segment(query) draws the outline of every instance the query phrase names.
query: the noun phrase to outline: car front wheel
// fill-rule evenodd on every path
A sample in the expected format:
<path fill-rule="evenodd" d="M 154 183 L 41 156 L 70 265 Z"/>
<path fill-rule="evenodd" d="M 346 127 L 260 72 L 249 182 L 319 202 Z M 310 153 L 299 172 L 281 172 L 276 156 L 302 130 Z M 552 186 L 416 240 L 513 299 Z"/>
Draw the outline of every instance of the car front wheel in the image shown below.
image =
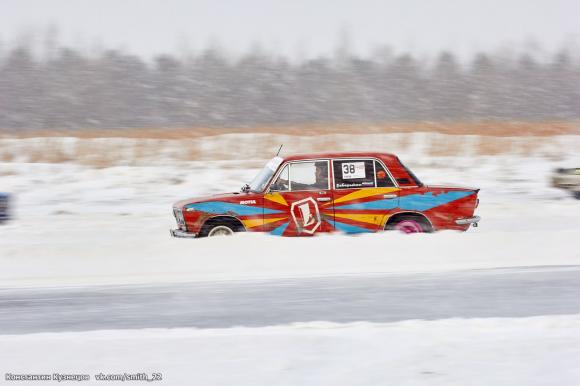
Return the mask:
<path fill-rule="evenodd" d="M 208 230 L 207 237 L 222 236 L 230 236 L 234 234 L 234 230 L 228 226 L 226 225 L 217 225 Z"/>

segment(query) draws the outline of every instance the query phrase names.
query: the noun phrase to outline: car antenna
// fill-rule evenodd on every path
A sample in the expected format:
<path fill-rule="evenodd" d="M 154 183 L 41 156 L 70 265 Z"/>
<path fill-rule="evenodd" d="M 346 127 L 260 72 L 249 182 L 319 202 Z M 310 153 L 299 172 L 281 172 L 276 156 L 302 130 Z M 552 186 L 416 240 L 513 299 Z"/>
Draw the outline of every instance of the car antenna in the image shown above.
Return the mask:
<path fill-rule="evenodd" d="M 283 144 L 281 144 L 277 153 L 276 156 L 278 156 L 283 146 Z"/>

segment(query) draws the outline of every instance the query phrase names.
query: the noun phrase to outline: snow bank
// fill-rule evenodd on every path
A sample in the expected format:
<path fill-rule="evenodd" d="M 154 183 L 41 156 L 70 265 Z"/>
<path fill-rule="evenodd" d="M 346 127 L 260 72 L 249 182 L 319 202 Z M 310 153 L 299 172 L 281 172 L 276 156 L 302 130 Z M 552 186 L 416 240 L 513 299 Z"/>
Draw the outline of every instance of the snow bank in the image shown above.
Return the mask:
<path fill-rule="evenodd" d="M 130 216 L 116 221 L 88 218 L 91 224 L 80 224 L 74 220 L 59 220 L 46 224 L 46 228 L 7 232 L 8 239 L 2 242 L 0 287 L 84 285 L 95 284 L 117 284 L 206 280 L 235 280 L 333 275 L 422 272 L 521 266 L 568 265 L 580 264 L 580 252 L 573 244 L 580 230 L 561 230 L 557 232 L 529 231 L 507 233 L 498 231 L 476 231 L 464 234 L 452 232 L 426 235 L 405 235 L 394 233 L 354 236 L 336 235 L 306 239 L 286 238 L 255 234 L 242 234 L 226 239 L 176 240 L 170 238 L 166 227 L 158 225 L 168 223 L 163 217 L 142 225 L 142 218 Z"/>
<path fill-rule="evenodd" d="M 16 374 L 29 373 L 62 373 L 89 374 L 94 381 L 94 374 L 162 373 L 164 383 L 174 385 L 334 385 L 419 385 L 524 386 L 573 385 L 580 379 L 580 315 L 568 316 L 546 316 L 526 318 L 454 319 L 432 321 L 414 320 L 387 324 L 359 323 L 340 324 L 317 322 L 259 328 L 203 329 L 159 329 L 65 333 L 46 333 L 26 335 L 0 335 L 0 372 Z"/>

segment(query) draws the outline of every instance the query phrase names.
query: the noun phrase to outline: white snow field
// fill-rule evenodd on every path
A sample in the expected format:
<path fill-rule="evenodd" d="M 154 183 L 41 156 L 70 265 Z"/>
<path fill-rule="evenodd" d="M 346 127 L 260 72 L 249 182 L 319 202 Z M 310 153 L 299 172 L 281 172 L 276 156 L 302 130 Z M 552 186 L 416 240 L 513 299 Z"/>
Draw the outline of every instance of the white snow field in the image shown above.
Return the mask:
<path fill-rule="evenodd" d="M 163 381 L 152 384 L 229 386 L 278 385 L 317 385 L 350 386 L 357 385 L 506 386 L 523 385 L 528 386 L 577 385 L 580 378 L 580 315 L 568 316 L 544 316 L 525 318 L 447 319 L 432 321 L 413 320 L 395 323 L 377 324 L 364 322 L 343 324 L 316 322 L 258 328 L 198 329 L 152 329 L 121 331 L 96 331 L 80 333 L 45 333 L 25 335 L 0 335 L 0 371 L 15 374 L 89 374 L 93 384 L 118 384 L 123 382 L 94 381 L 95 374 L 113 374 L 162 373 Z M 46 384 L 46 382 L 31 382 L 25 384 Z"/>
<path fill-rule="evenodd" d="M 0 164 L 0 190 L 13 193 L 14 220 L 0 227 L 0 288 L 85 286 L 105 284 L 164 283 L 208 280 L 253 280 L 257 278 L 280 278 L 441 271 L 505 267 L 526 267 L 556 265 L 580 265 L 580 202 L 565 192 L 549 187 L 549 175 L 554 168 L 580 166 L 579 135 L 559 140 L 562 146 L 532 154 L 505 154 L 494 156 L 432 156 L 421 150 L 420 143 L 397 154 L 427 184 L 467 185 L 480 188 L 480 226 L 465 233 L 445 232 L 425 235 L 377 234 L 357 236 L 335 235 L 307 238 L 285 238 L 249 233 L 227 238 L 191 240 L 171 239 L 168 230 L 175 226 L 171 210 L 172 203 L 186 197 L 238 190 L 265 163 L 265 159 L 178 161 L 161 154 L 144 164 L 97 168 L 76 163 L 29 163 L 23 158 Z M 321 322 L 257 328 L 127 330 L 5 335 L 0 331 L 0 373 L 77 373 L 162 372 L 168 385 L 288 385 L 311 384 L 338 385 L 580 385 L 580 316 L 574 315 L 522 318 L 458 319 L 377 324 L 361 323 L 340 324 Z"/>
<path fill-rule="evenodd" d="M 120 166 L 97 168 L 73 163 L 26 163 L 16 162 L 0 164 L 0 189 L 14 194 L 14 220 L 0 227 L 0 286 L 51 286 L 228 279 L 237 279 L 393 272 L 424 272 L 457 269 L 574 264 L 580 263 L 580 249 L 576 241 L 580 235 L 580 203 L 565 192 L 549 186 L 549 175 L 555 167 L 580 165 L 580 143 L 575 136 L 551 142 L 561 144 L 562 152 L 556 157 L 551 151 L 533 156 L 501 155 L 493 156 L 432 157 L 425 154 L 425 133 L 404 153 L 398 154 L 425 183 L 463 185 L 481 188 L 478 215 L 483 216 L 480 226 L 465 233 L 447 232 L 425 235 L 406 235 L 387 233 L 356 236 L 336 235 L 312 238 L 281 238 L 255 234 L 241 234 L 229 239 L 180 240 L 170 238 L 168 229 L 176 227 L 171 211 L 172 203 L 183 198 L 237 190 L 261 168 L 265 160 L 171 162 L 162 154 L 148 166 Z"/>

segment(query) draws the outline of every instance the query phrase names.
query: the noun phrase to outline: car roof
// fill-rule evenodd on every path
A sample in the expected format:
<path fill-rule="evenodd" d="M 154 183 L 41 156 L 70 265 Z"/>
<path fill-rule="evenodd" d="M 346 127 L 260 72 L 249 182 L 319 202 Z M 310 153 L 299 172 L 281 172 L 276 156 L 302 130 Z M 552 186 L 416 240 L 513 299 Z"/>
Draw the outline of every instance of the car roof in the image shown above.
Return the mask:
<path fill-rule="evenodd" d="M 295 154 L 282 157 L 285 161 L 293 161 L 307 159 L 341 158 L 374 158 L 395 160 L 397 157 L 393 154 L 389 153 L 373 152 L 321 152 L 319 153 Z"/>

